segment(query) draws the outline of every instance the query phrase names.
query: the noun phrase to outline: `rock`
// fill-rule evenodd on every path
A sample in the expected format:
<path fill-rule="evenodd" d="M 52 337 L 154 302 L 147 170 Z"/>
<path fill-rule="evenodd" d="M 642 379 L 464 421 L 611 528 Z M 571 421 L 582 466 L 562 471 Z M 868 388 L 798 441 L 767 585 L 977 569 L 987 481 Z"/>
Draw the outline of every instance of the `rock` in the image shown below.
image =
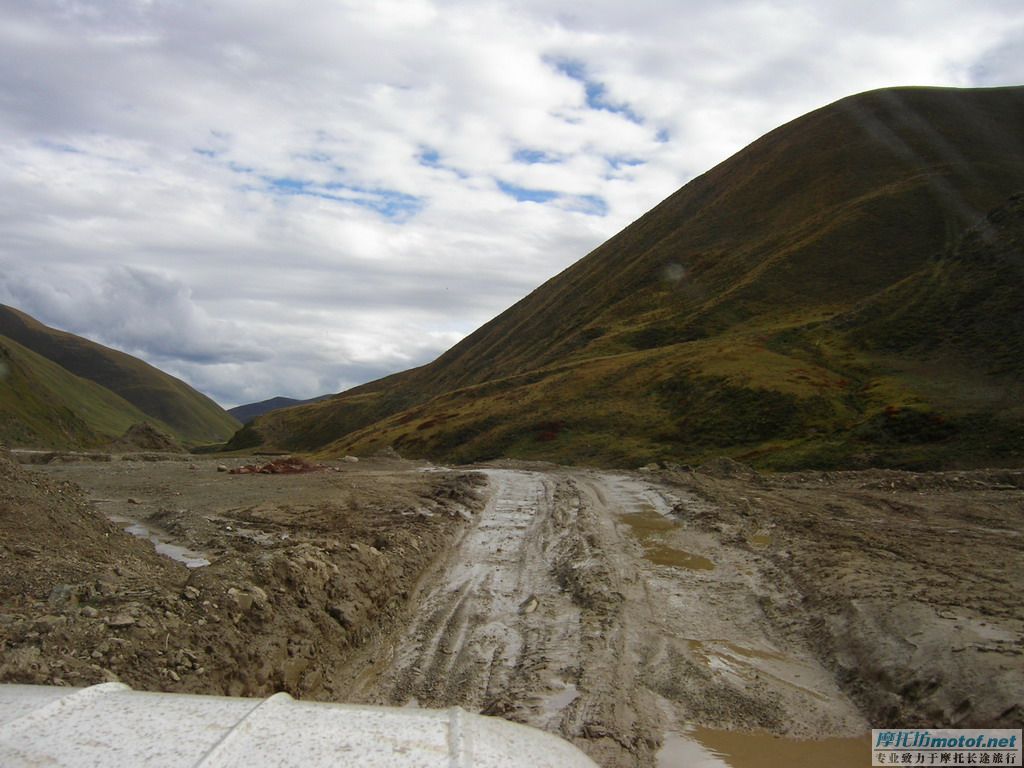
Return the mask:
<path fill-rule="evenodd" d="M 268 599 L 267 593 L 259 587 L 252 585 L 248 585 L 242 589 L 232 587 L 228 591 L 228 595 L 242 612 L 246 612 L 250 610 L 254 607 L 260 610 L 264 609 L 267 605 Z"/>
<path fill-rule="evenodd" d="M 134 497 L 130 497 L 126 500 L 128 504 L 136 505 L 141 504 L 140 500 Z"/>
<path fill-rule="evenodd" d="M 359 462 L 359 458 L 351 455 L 347 455 L 341 459 L 342 461 L 350 463 L 355 463 Z"/>
<path fill-rule="evenodd" d="M 125 613 L 119 613 L 106 619 L 106 624 L 112 628 L 133 626 L 136 622 L 135 618 Z"/>
<path fill-rule="evenodd" d="M 99 615 L 99 610 L 92 606 L 84 606 L 81 610 L 81 615 L 87 618 L 97 618 Z"/>
<path fill-rule="evenodd" d="M 182 598 L 188 600 L 196 600 L 200 595 L 200 591 L 196 587 L 189 585 L 184 588 L 182 594 Z"/>
<path fill-rule="evenodd" d="M 530 595 L 526 600 L 521 603 L 520 608 L 520 613 L 527 614 L 535 612 L 539 605 L 539 599 L 534 595 Z"/>
<path fill-rule="evenodd" d="M 328 614 L 345 629 L 351 629 L 354 624 L 353 615 L 354 611 L 352 606 L 346 603 L 342 603 L 329 606 L 327 610 Z"/>
<path fill-rule="evenodd" d="M 253 596 L 247 592 L 241 591 L 235 588 L 230 588 L 228 591 L 228 595 L 235 603 L 241 611 L 246 612 L 252 608 L 254 601 Z"/>
<path fill-rule="evenodd" d="M 60 610 L 60 609 L 73 608 L 78 605 L 78 590 L 74 585 L 68 584 L 58 584 L 53 587 L 48 598 L 48 602 L 51 607 Z"/>
<path fill-rule="evenodd" d="M 218 472 L 228 472 L 228 468 L 225 464 L 221 464 L 216 467 Z"/>

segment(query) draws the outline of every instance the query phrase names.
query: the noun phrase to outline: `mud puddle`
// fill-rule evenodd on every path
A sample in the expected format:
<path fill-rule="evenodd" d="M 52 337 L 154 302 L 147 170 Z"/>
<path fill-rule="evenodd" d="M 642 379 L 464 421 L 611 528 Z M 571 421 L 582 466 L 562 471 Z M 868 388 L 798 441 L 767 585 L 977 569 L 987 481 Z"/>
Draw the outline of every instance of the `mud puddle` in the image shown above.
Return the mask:
<path fill-rule="evenodd" d="M 183 546 L 172 543 L 166 540 L 166 535 L 139 521 L 117 515 L 107 515 L 110 520 L 123 527 L 123 530 L 139 538 L 145 539 L 151 542 L 158 553 L 181 563 L 191 569 L 203 567 L 210 565 L 210 560 L 200 553 Z"/>
<path fill-rule="evenodd" d="M 719 730 L 701 727 L 695 727 L 682 733 L 667 733 L 656 757 L 656 768 L 763 768 L 767 766 L 786 766 L 790 768 L 818 768 L 823 765 L 832 768 L 862 768 L 870 762 L 870 739 L 866 733 L 863 737 L 804 740 L 774 736 L 767 733 Z"/>
<path fill-rule="evenodd" d="M 750 536 L 748 540 L 752 547 L 760 549 L 768 548 L 772 543 L 771 535 L 767 533 L 757 533 Z"/>
<path fill-rule="evenodd" d="M 629 526 L 632 534 L 643 545 L 646 559 L 655 564 L 691 570 L 710 571 L 716 567 L 710 559 L 663 543 L 662 537 L 680 527 L 677 523 L 652 508 L 645 510 L 618 515 L 620 520 Z"/>

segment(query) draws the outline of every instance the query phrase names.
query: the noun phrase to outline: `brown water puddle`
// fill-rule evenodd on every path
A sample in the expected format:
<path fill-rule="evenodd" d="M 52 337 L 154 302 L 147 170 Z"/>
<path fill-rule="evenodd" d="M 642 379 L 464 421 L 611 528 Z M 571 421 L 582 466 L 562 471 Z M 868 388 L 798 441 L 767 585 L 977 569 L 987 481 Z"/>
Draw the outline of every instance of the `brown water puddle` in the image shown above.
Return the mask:
<path fill-rule="evenodd" d="M 715 564 L 707 558 L 665 544 L 660 541 L 660 536 L 679 527 L 677 523 L 652 510 L 628 513 L 620 515 L 620 519 L 630 527 L 634 536 L 644 545 L 646 559 L 656 564 L 692 570 L 714 570 Z"/>
<path fill-rule="evenodd" d="M 688 552 L 667 546 L 658 544 L 653 545 L 645 544 L 645 559 L 659 565 L 664 565 L 693 570 L 713 570 L 715 566 L 711 560 Z"/>
<path fill-rule="evenodd" d="M 766 733 L 725 731 L 699 727 L 695 727 L 681 734 L 668 732 L 656 757 L 656 768 L 820 768 L 825 765 L 834 768 L 863 768 L 871 763 L 870 740 L 868 733 L 861 737 L 805 740 L 774 736 Z"/>
<path fill-rule="evenodd" d="M 770 546 L 772 542 L 771 535 L 764 533 L 759 533 L 750 536 L 749 541 L 751 545 L 757 548 L 765 548 Z"/>

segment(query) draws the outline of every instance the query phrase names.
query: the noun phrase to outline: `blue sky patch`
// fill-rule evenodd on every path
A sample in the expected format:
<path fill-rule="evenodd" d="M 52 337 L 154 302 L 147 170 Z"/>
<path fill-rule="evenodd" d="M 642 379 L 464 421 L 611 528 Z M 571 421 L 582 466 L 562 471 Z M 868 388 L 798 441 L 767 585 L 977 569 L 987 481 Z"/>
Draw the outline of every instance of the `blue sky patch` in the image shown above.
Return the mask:
<path fill-rule="evenodd" d="M 608 204 L 603 198 L 597 195 L 570 195 L 557 192 L 553 190 L 532 189 L 512 184 L 498 179 L 497 184 L 501 192 L 513 198 L 518 202 L 548 203 L 555 202 L 558 207 L 568 211 L 604 217 L 608 214 Z"/>
<path fill-rule="evenodd" d="M 519 149 L 513 155 L 513 161 L 524 164 L 557 164 L 562 162 L 562 158 L 558 156 L 550 154 L 542 150 L 526 149 Z"/>
<path fill-rule="evenodd" d="M 610 112 L 621 115 L 629 121 L 639 125 L 644 123 L 643 117 L 634 111 L 627 102 L 613 102 L 608 99 L 606 86 L 602 83 L 589 77 L 587 73 L 586 65 L 581 61 L 569 59 L 552 58 L 546 61 L 559 72 L 583 84 L 585 91 L 586 103 L 591 109 Z"/>
<path fill-rule="evenodd" d="M 306 194 L 311 184 L 306 181 L 285 177 L 276 178 L 270 177 L 264 177 L 265 181 L 272 190 L 286 194 Z"/>
<path fill-rule="evenodd" d="M 440 166 L 440 153 L 435 149 L 427 147 L 420 152 L 418 158 L 418 162 L 423 166 L 436 168 Z"/>
<path fill-rule="evenodd" d="M 519 202 L 532 202 L 543 203 L 552 201 L 560 197 L 559 193 L 551 190 L 531 189 L 515 185 L 501 180 L 497 180 L 497 184 L 501 192 L 513 198 Z"/>
<path fill-rule="evenodd" d="M 625 167 L 635 167 L 645 165 L 647 161 L 639 158 L 624 156 L 606 156 L 605 160 L 613 170 L 619 170 Z"/>
<path fill-rule="evenodd" d="M 265 190 L 282 195 L 311 197 L 349 205 L 354 205 L 375 211 L 385 217 L 397 221 L 405 221 L 423 209 L 424 201 L 413 195 L 394 190 L 370 188 L 365 188 L 340 182 L 331 182 L 324 184 L 315 184 L 309 181 L 287 177 L 274 177 L 264 176 L 263 180 L 266 185 Z"/>
<path fill-rule="evenodd" d="M 460 179 L 464 179 L 469 178 L 469 174 L 453 166 L 444 164 L 440 152 L 432 147 L 423 147 L 417 158 L 419 165 L 426 167 L 447 171 L 452 173 Z"/>

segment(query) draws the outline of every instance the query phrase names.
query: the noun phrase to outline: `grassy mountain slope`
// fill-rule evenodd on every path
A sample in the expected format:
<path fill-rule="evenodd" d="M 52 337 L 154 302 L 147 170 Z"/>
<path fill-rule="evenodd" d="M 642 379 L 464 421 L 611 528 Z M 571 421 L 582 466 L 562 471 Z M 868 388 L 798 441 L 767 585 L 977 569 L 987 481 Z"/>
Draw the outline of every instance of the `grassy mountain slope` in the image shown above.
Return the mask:
<path fill-rule="evenodd" d="M 888 89 L 850 97 L 778 128 L 678 191 L 649 213 L 427 366 L 373 383 L 323 403 L 278 412 L 257 420 L 244 434 L 248 443 L 307 450 L 366 451 L 388 444 L 410 454 L 462 460 L 504 455 L 611 464 L 635 464 L 657 459 L 695 460 L 724 453 L 771 466 L 875 464 L 928 465 L 1012 460 L 1008 445 L 961 444 L 954 436 L 889 429 L 886 418 L 932 403 L 983 419 L 995 406 L 971 393 L 1011 389 L 1020 379 L 1012 371 L 980 370 L 960 360 L 961 349 L 940 342 L 948 326 L 918 307 L 924 340 L 901 352 L 888 347 L 890 328 L 867 321 L 902 284 L 922 292 L 939 254 L 951 254 L 963 233 L 1024 185 L 1024 88 L 979 89 Z M 966 274 L 957 292 L 988 291 L 979 275 Z M 993 354 L 1012 359 L 1012 350 L 997 337 Z"/>
<path fill-rule="evenodd" d="M 175 436 L 187 442 L 198 443 L 222 440 L 231 435 L 240 424 L 215 403 L 180 380 L 128 354 L 108 348 L 78 336 L 48 327 L 26 314 L 11 307 L 0 305 L 0 334 L 14 341 L 57 364 L 72 373 L 108 389 L 130 403 L 148 417 L 166 425 Z"/>
<path fill-rule="evenodd" d="M 5 337 L 0 336 L 0 442 L 11 446 L 47 448 L 72 448 L 93 447 L 106 443 L 125 432 L 129 427 L 146 419 L 146 415 L 111 391 L 93 382 L 74 375 L 58 365 Z"/>

